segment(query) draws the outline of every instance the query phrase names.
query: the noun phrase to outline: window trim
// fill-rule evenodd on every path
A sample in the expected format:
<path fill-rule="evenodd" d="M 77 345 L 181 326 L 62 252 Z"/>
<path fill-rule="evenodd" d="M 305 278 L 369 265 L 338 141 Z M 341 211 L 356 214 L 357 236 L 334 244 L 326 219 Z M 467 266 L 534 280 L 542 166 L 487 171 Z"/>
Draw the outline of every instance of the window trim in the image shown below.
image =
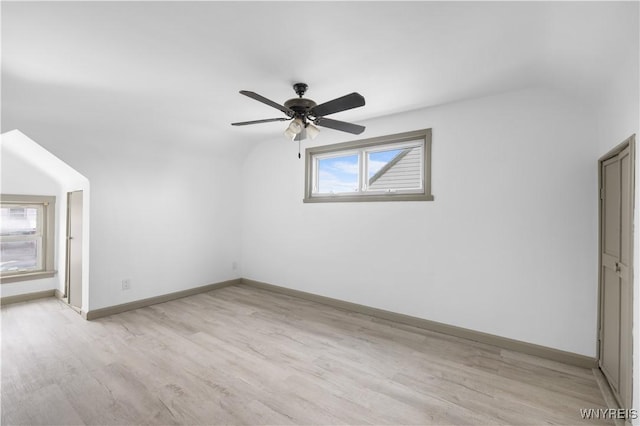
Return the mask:
<path fill-rule="evenodd" d="M 420 130 L 329 145 L 318 146 L 305 149 L 305 189 L 303 203 L 331 202 L 366 202 L 389 201 L 434 201 L 431 191 L 431 128 Z M 315 179 L 314 173 L 318 172 L 316 164 L 318 157 L 325 158 L 333 154 L 338 155 L 355 151 L 359 152 L 371 148 L 418 141 L 422 139 L 423 173 L 423 189 L 417 193 L 415 190 L 398 192 L 365 192 L 341 194 L 313 194 L 313 186 Z M 364 161 L 360 161 L 359 168 L 360 175 L 364 174 L 365 168 Z"/>
<path fill-rule="evenodd" d="M 1 204 L 35 205 L 42 206 L 43 215 L 42 226 L 42 245 L 43 249 L 42 258 L 42 269 L 37 271 L 28 271 L 4 273 L 0 272 L 0 284 L 53 277 L 57 272 L 54 268 L 54 262 L 55 254 L 54 250 L 55 244 L 55 206 L 56 196 L 50 196 L 28 195 L 4 194 L 0 194 L 0 200 Z"/>

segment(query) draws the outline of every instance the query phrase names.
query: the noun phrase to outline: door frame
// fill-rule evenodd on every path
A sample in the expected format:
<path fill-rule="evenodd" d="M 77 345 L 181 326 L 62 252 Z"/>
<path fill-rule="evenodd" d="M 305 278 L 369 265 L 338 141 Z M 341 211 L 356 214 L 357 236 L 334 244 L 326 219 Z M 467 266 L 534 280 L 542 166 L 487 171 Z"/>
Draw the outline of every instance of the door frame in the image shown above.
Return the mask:
<path fill-rule="evenodd" d="M 631 297 L 629 298 L 631 322 L 633 328 L 633 294 L 635 278 L 634 261 L 635 207 L 635 134 L 631 136 L 599 158 L 598 163 L 598 277 L 598 311 L 597 326 L 596 357 L 598 369 L 600 369 L 600 362 L 602 334 L 603 296 L 603 275 L 602 271 L 603 267 L 602 251 L 603 247 L 603 180 L 602 171 L 604 162 L 619 154 L 628 147 L 630 159 L 630 187 L 631 197 L 629 204 L 631 209 L 630 216 L 631 224 L 630 228 L 632 232 L 630 248 L 630 263 L 629 268 L 630 274 L 630 287 Z M 614 392 L 612 392 L 616 401 L 621 408 L 631 408 L 631 406 L 625 407 L 625 401 L 618 400 L 619 395 Z M 633 335 L 632 335 L 630 362 L 630 367 L 633 374 Z M 633 375 L 632 373 L 629 399 L 633 402 Z M 605 374 L 603 376 L 611 389 Z"/>
<path fill-rule="evenodd" d="M 70 283 L 71 275 L 70 271 L 71 267 L 71 245 L 70 241 L 71 237 L 71 200 L 72 194 L 78 192 L 82 193 L 82 209 L 85 209 L 84 201 L 85 189 L 81 189 L 79 190 L 71 191 L 67 192 L 66 227 L 66 234 L 65 238 L 66 242 L 65 247 L 65 291 L 63 299 L 70 307 L 79 312 L 81 308 L 80 306 L 75 306 L 71 304 L 71 294 Z M 81 215 L 81 220 L 84 221 L 84 214 Z M 81 243 L 84 244 L 84 236 Z M 84 255 L 81 250 L 80 256 Z"/>

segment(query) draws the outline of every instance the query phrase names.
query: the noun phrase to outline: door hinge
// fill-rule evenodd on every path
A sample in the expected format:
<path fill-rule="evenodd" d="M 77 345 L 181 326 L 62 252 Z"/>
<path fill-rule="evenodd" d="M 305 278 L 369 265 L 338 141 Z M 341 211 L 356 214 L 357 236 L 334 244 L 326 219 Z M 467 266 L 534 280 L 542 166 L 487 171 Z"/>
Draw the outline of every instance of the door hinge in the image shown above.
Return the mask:
<path fill-rule="evenodd" d="M 604 188 L 600 188 L 600 199 L 604 200 L 605 198 L 605 193 Z"/>

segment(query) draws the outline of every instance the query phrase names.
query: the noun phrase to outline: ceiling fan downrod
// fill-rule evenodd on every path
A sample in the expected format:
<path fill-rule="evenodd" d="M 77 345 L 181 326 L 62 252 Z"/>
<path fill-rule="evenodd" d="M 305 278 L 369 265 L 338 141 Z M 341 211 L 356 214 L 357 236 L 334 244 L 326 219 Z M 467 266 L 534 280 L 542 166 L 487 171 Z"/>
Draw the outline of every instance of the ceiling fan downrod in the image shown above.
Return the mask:
<path fill-rule="evenodd" d="M 308 85 L 304 83 L 295 83 L 293 86 L 295 93 L 298 94 L 299 97 L 302 98 L 304 94 L 307 90 L 308 89 Z"/>

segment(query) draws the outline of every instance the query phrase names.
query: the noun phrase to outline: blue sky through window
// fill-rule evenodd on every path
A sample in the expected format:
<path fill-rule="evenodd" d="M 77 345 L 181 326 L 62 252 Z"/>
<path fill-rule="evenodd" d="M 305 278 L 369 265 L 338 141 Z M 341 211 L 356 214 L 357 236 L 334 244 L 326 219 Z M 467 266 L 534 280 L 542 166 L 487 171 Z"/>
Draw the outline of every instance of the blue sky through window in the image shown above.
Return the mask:
<path fill-rule="evenodd" d="M 357 153 L 351 155 L 322 159 L 318 160 L 318 193 L 340 193 L 357 191 L 358 185 L 358 173 L 359 167 Z"/>

